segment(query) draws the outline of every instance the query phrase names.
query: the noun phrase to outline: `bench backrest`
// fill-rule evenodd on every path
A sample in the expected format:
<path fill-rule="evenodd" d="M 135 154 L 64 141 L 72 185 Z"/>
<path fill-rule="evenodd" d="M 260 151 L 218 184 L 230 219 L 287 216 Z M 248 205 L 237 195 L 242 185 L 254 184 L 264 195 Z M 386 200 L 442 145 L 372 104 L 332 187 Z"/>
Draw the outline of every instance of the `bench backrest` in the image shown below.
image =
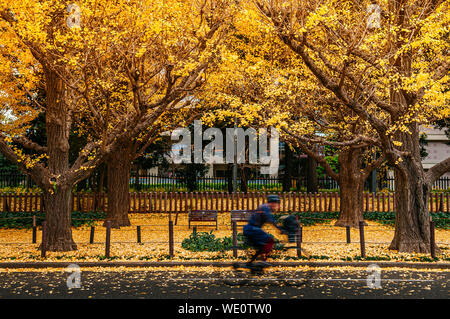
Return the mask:
<path fill-rule="evenodd" d="M 217 216 L 218 212 L 213 210 L 191 210 L 189 214 L 189 219 L 193 221 L 213 221 L 217 220 Z"/>
<path fill-rule="evenodd" d="M 253 213 L 257 211 L 255 210 L 232 210 L 231 213 L 231 221 L 242 222 L 248 221 Z"/>

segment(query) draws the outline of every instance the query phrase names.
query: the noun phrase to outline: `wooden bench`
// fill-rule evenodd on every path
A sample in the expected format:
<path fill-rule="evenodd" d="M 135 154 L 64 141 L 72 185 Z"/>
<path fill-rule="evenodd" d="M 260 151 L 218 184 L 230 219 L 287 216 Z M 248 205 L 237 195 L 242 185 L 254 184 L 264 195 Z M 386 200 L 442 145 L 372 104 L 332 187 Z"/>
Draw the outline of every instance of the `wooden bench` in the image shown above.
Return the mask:
<path fill-rule="evenodd" d="M 255 210 L 232 210 L 231 213 L 231 223 L 236 222 L 247 222 L 250 218 L 253 213 L 257 211 Z"/>
<path fill-rule="evenodd" d="M 216 231 L 218 228 L 218 223 L 217 221 L 218 211 L 214 210 L 191 210 L 189 213 L 189 230 L 191 226 L 191 222 L 215 222 Z M 215 226 L 210 224 L 206 225 L 202 224 L 201 226 Z"/>

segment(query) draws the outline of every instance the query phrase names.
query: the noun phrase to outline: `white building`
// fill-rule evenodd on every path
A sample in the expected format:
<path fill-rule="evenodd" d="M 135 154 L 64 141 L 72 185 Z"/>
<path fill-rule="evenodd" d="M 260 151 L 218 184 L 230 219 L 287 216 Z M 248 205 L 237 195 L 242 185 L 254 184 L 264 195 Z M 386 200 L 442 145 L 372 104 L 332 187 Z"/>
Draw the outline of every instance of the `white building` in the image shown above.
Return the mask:
<path fill-rule="evenodd" d="M 422 163 L 425 170 L 428 169 L 449 157 L 450 157 L 450 145 L 446 144 L 450 141 L 443 130 L 432 128 L 427 128 L 423 127 L 421 131 L 427 135 L 426 139 L 428 143 L 425 147 L 428 154 L 427 157 L 422 160 Z M 447 172 L 443 177 L 450 177 L 450 172 Z"/>

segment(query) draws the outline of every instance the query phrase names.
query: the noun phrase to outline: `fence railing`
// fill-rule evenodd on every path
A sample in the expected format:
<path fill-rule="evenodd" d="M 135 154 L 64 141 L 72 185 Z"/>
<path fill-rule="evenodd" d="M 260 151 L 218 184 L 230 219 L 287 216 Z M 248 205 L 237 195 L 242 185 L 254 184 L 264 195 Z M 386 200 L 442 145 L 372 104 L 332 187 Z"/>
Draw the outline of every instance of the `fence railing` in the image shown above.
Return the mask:
<path fill-rule="evenodd" d="M 216 210 L 220 212 L 228 212 L 241 209 L 253 210 L 266 201 L 267 194 L 278 194 L 281 200 L 280 210 L 284 212 L 326 212 L 339 211 L 341 202 L 340 194 L 336 192 L 307 193 L 303 192 L 264 192 L 257 191 L 248 193 L 238 192 L 234 193 L 222 192 L 133 192 L 129 194 L 130 213 L 144 213 L 161 212 L 180 213 L 192 210 Z M 44 211 L 45 205 L 42 194 L 32 193 L 0 193 L 0 212 L 27 212 Z M 72 211 L 89 212 L 107 210 L 107 194 L 82 192 L 72 194 L 71 203 Z M 396 210 L 395 193 L 363 193 L 362 211 L 387 212 Z M 450 212 L 450 192 L 441 192 L 439 193 L 431 193 L 429 199 L 429 212 Z"/>

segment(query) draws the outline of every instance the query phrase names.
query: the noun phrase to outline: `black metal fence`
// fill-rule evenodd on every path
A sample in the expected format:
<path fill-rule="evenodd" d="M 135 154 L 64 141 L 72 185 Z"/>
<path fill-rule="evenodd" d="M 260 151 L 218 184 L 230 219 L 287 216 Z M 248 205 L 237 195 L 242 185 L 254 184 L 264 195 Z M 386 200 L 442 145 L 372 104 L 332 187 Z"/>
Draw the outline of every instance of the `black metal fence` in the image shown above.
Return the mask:
<path fill-rule="evenodd" d="M 153 175 L 139 175 L 139 179 L 136 175 L 130 178 L 130 188 L 137 190 L 188 191 L 226 191 L 232 189 L 232 180 L 225 177 L 201 177 L 193 178 L 166 176 L 165 177 Z M 283 191 L 283 179 L 280 177 L 255 177 L 246 180 L 246 188 L 239 177 L 236 181 L 238 191 Z M 289 186 L 291 190 L 306 190 L 307 182 L 305 178 L 291 177 Z M 336 181 L 331 178 L 318 178 L 319 188 L 329 190 L 338 189 L 339 187 Z"/>
<path fill-rule="evenodd" d="M 181 176 L 163 176 L 147 174 L 140 174 L 132 173 L 130 179 L 130 189 L 138 191 L 144 190 L 155 191 L 231 191 L 233 182 L 231 179 L 224 177 L 196 177 L 196 178 Z M 283 177 L 254 177 L 246 179 L 246 188 L 242 179 L 239 176 L 236 181 L 237 187 L 237 191 L 283 191 Z M 291 177 L 289 189 L 297 191 L 306 191 L 307 187 L 307 182 L 305 177 Z M 329 177 L 324 178 L 318 178 L 318 183 L 319 189 L 328 190 L 339 190 L 338 182 Z"/>
<path fill-rule="evenodd" d="M 198 177 L 194 180 L 183 177 L 148 175 L 139 175 L 138 180 L 135 176 L 130 178 L 130 187 L 136 190 L 189 191 L 226 191 L 230 189 L 232 181 L 224 177 Z M 259 177 L 257 178 L 248 178 L 246 190 L 251 191 L 263 190 L 272 191 L 283 191 L 283 177 Z M 321 190 L 339 190 L 338 182 L 328 176 L 326 177 L 318 178 L 318 188 Z M 307 179 L 304 177 L 290 177 L 290 190 L 301 191 L 306 191 L 307 187 Z M 377 190 L 384 190 L 395 191 L 395 183 L 394 178 L 377 179 Z M 433 184 L 433 190 L 450 190 L 450 177 L 442 177 Z M 242 181 L 239 177 L 236 181 L 238 191 L 244 191 Z M 366 180 L 365 187 L 366 192 L 370 190 L 370 183 Z"/>
<path fill-rule="evenodd" d="M 31 178 L 27 175 L 15 172 L 5 171 L 1 171 L 0 169 L 0 186 L 1 188 L 10 187 L 20 187 L 31 188 L 35 186 L 37 186 L 36 185 Z"/>
<path fill-rule="evenodd" d="M 198 177 L 194 179 L 181 176 L 163 176 L 148 174 L 138 174 L 133 173 L 130 179 L 130 188 L 138 191 L 142 190 L 161 191 L 227 191 L 232 189 L 231 180 L 225 177 Z M 283 191 L 283 177 L 259 177 L 257 178 L 250 178 L 246 181 L 247 185 L 246 190 L 251 191 Z M 29 176 L 23 174 L 0 171 L 0 188 L 11 187 L 16 187 L 31 188 L 37 186 Z M 318 185 L 320 190 L 338 190 L 339 186 L 337 182 L 329 177 L 318 178 Z M 307 186 L 307 182 L 306 178 L 290 177 L 290 190 L 301 191 L 306 191 Z M 387 178 L 376 181 L 378 190 L 386 189 L 390 191 L 395 191 L 395 185 L 394 178 Z M 438 190 L 450 190 L 450 177 L 442 177 L 433 184 L 433 189 Z M 238 191 L 244 191 L 245 188 L 242 181 L 239 177 L 236 182 Z M 365 187 L 366 191 L 370 190 L 369 182 L 367 181 Z M 89 188 L 89 182 L 85 185 Z"/>

